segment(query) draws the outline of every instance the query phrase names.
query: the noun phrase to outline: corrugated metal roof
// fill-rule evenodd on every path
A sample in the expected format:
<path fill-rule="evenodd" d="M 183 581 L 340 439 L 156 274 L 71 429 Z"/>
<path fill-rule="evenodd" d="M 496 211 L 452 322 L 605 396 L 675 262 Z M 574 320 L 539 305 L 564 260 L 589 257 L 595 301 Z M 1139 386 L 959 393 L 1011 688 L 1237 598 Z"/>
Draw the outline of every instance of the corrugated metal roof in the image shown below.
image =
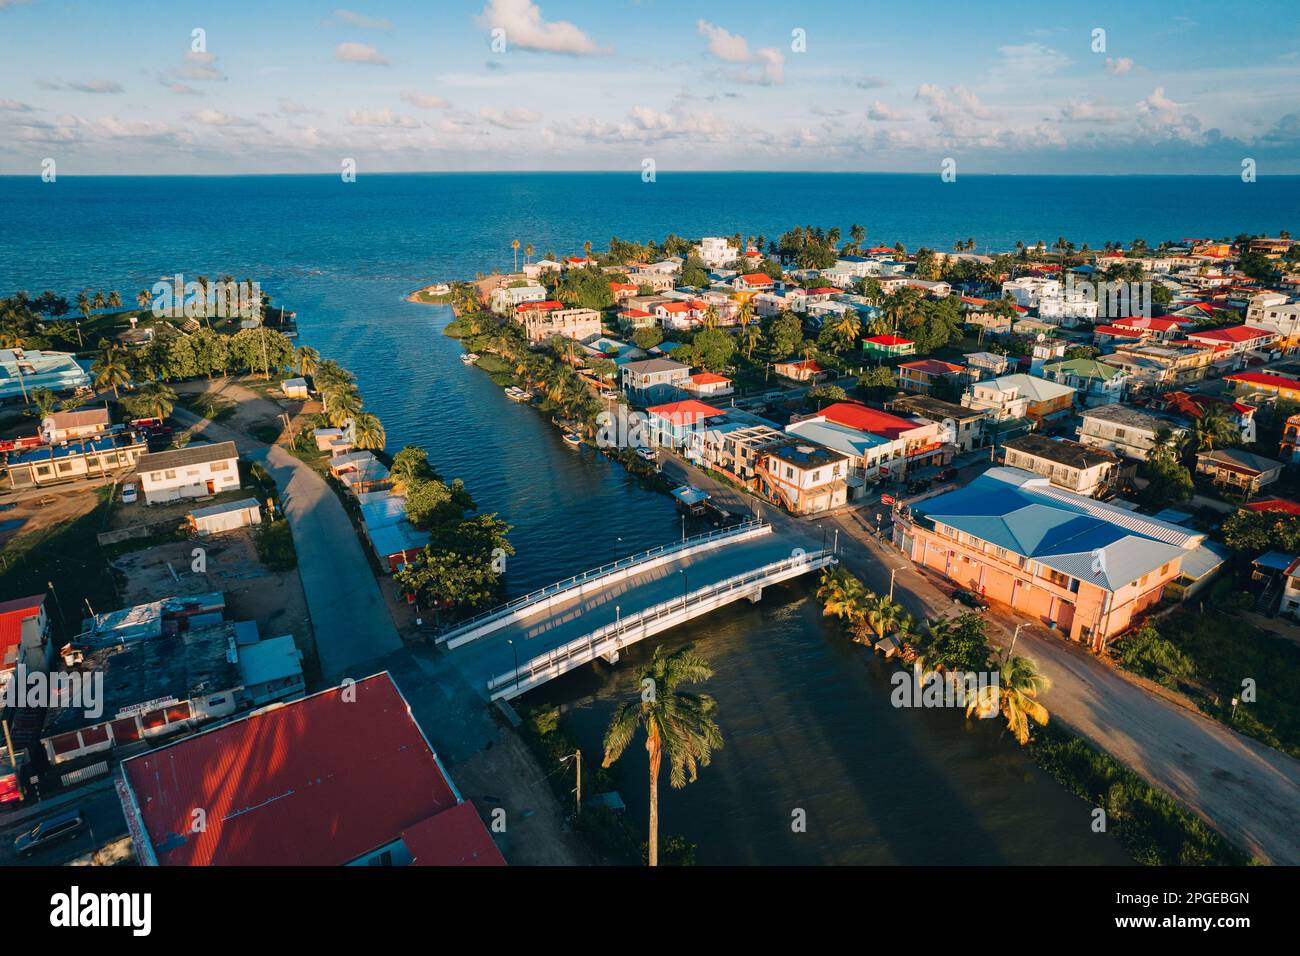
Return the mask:
<path fill-rule="evenodd" d="M 386 672 L 352 684 L 354 699 L 346 700 L 340 687 L 264 711 L 124 761 L 121 768 L 139 809 L 138 817 L 159 865 L 341 865 L 395 840 L 406 830 L 458 804 L 456 794 L 392 680 Z M 192 833 L 194 807 L 206 810 L 206 830 Z"/>

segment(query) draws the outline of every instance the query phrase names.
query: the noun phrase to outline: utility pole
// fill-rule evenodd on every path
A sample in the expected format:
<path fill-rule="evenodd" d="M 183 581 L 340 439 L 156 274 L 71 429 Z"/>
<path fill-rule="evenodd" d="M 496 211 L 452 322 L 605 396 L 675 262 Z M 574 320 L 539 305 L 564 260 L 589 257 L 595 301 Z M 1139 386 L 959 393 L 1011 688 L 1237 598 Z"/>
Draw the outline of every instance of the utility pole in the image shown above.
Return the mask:
<path fill-rule="evenodd" d="M 1010 659 L 1012 653 L 1017 639 L 1021 629 L 1025 626 L 1023 622 L 1017 624 L 1014 632 L 1012 641 L 1007 650 L 1006 658 Z"/>
<path fill-rule="evenodd" d="M 894 597 L 894 581 L 898 568 L 891 569 L 889 593 L 888 598 L 891 603 Z"/>
<path fill-rule="evenodd" d="M 582 801 L 582 758 L 581 749 L 575 750 L 576 766 L 576 793 L 575 816 L 580 816 L 581 805 Z"/>

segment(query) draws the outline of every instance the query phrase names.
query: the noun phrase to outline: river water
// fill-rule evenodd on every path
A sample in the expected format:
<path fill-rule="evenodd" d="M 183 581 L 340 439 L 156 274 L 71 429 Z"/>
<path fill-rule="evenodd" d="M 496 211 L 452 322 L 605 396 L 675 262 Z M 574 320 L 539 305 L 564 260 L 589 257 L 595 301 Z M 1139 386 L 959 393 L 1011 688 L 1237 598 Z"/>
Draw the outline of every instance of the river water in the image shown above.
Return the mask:
<path fill-rule="evenodd" d="M 298 311 L 301 340 L 356 372 L 368 408 L 382 416 L 392 451 L 410 442 L 425 447 L 443 475 L 463 479 L 483 511 L 497 511 L 514 526 L 507 587 L 519 594 L 619 556 L 675 539 L 681 525 L 672 504 L 588 449 L 571 450 L 538 412 L 509 401 L 482 371 L 460 365 L 458 343 L 442 335 L 450 310 L 404 302 L 402 296 L 420 284 L 509 264 L 508 238 L 516 235 L 567 255 L 611 233 L 641 238 L 742 229 L 775 234 L 797 221 L 828 225 L 865 221 L 874 241 L 939 244 L 979 232 L 970 223 L 988 220 L 997 240 L 1067 235 L 1077 241 L 1162 235 L 1141 227 L 1161 216 L 1195 216 L 1167 225 L 1170 236 L 1263 231 L 1273 225 L 1268 201 L 1231 227 L 1227 198 L 1180 206 L 1151 184 L 1117 181 L 1127 198 L 1118 219 L 1092 215 L 1097 185 L 1036 178 L 1019 188 L 1043 192 L 1042 201 L 1013 204 L 1036 223 L 1024 233 L 1008 218 L 1016 183 L 990 178 L 971 191 L 945 190 L 943 207 L 908 177 L 777 177 L 761 180 L 766 196 L 801 198 L 798 210 L 764 209 L 759 223 L 733 221 L 758 179 L 686 176 L 650 193 L 606 177 L 473 177 L 370 177 L 349 192 L 326 178 L 256 177 L 233 179 L 62 179 L 56 184 L 0 179 L 0 294 L 49 288 L 71 297 L 83 288 L 118 289 L 129 302 L 138 288 L 172 272 L 257 278 L 276 301 Z M 1091 833 L 1089 809 L 1031 764 L 992 722 L 970 722 L 954 711 L 897 710 L 888 704 L 890 666 L 845 639 L 819 612 L 810 581 L 768 590 L 759 606 L 741 602 L 661 638 L 669 648 L 694 640 L 717 672 L 706 688 L 717 698 L 725 745 L 697 782 L 680 792 L 661 787 L 662 830 L 695 841 L 701 863 L 1122 863 L 1130 860 L 1113 836 Z M 617 701 L 632 694 L 635 669 L 653 648 L 631 648 L 615 668 L 599 663 L 540 688 L 521 703 L 557 703 L 588 760 L 598 759 L 604 726 Z M 646 817 L 645 753 L 637 742 L 614 769 L 618 787 L 636 820 Z M 1044 203 L 1077 228 L 1048 224 Z M 806 833 L 790 827 L 795 810 L 806 811 Z M 947 219 L 960 223 L 945 240 Z M 890 200 L 914 190 L 908 204 Z"/>

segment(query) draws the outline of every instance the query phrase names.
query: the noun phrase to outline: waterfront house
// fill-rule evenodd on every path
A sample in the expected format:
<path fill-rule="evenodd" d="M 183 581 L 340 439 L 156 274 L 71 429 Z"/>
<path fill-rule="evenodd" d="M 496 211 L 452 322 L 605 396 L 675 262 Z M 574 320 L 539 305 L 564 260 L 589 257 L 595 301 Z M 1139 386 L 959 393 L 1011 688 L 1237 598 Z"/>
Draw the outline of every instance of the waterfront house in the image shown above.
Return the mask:
<path fill-rule="evenodd" d="M 387 467 L 368 450 L 357 450 L 333 457 L 329 463 L 330 474 L 343 485 L 345 489 L 355 496 L 387 489 L 390 485 L 390 476 Z"/>
<path fill-rule="evenodd" d="M 357 493 L 363 529 L 368 543 L 383 569 L 389 573 L 399 571 L 408 563 L 421 557 L 430 535 L 417 529 L 411 523 L 407 515 L 405 495 L 392 494 L 388 489 Z"/>
<path fill-rule="evenodd" d="M 805 360 L 790 360 L 774 363 L 773 370 L 779 376 L 799 382 L 816 382 L 825 379 L 828 373 L 816 360 L 809 359 Z"/>
<path fill-rule="evenodd" d="M 191 445 L 180 449 L 141 455 L 136 464 L 141 480 L 146 503 L 151 505 L 187 498 L 205 497 L 241 487 L 238 465 L 239 454 L 234 442 L 227 441 L 208 445 Z"/>
<path fill-rule="evenodd" d="M 490 306 L 493 312 L 504 315 L 512 312 L 518 305 L 528 302 L 539 302 L 547 299 L 547 291 L 544 286 L 533 284 L 524 284 L 516 286 L 502 286 L 492 290 L 489 297 Z"/>
<path fill-rule="evenodd" d="M 0 349 L 0 401 L 30 396 L 34 390 L 44 388 L 56 393 L 91 387 L 91 378 L 71 353 L 17 348 Z"/>
<path fill-rule="evenodd" d="M 665 446 L 679 449 L 685 446 L 691 433 L 701 430 L 708 419 L 725 414 L 724 410 L 695 399 L 686 399 L 651 407 L 646 410 L 650 441 L 653 446 Z"/>
<path fill-rule="evenodd" d="M 131 757 L 120 765 L 118 793 L 141 866 L 399 866 L 504 865 L 505 861 L 471 803 L 465 802 L 391 677 L 385 672 L 349 684 L 348 693 L 337 687 L 254 713 L 175 743 Z M 190 831 L 194 807 L 225 808 L 225 812 L 211 812 L 201 833 Z"/>
<path fill-rule="evenodd" d="M 313 435 L 318 451 L 328 451 L 333 456 L 343 454 L 351 450 L 352 445 L 351 428 L 331 428 L 314 428 Z"/>
<path fill-rule="evenodd" d="M 1111 452 L 1126 458 L 1144 461 L 1157 442 L 1162 431 L 1168 431 L 1171 441 L 1175 441 L 1187 431 L 1180 423 L 1170 417 L 1153 413 L 1122 404 L 1110 404 L 1083 411 L 1079 437 L 1083 444 Z"/>
<path fill-rule="evenodd" d="M 797 420 L 795 424 L 807 422 L 828 422 L 864 433 L 875 438 L 860 462 L 855 462 L 855 469 L 865 478 L 901 477 L 920 467 L 947 464 L 956 448 L 941 441 L 941 424 L 921 417 L 904 417 L 875 409 L 857 402 L 838 402 L 827 406 L 815 414 Z"/>
<path fill-rule="evenodd" d="M 40 424 L 40 435 L 46 444 L 58 444 L 75 439 L 94 437 L 104 434 L 111 428 L 109 413 L 106 408 L 90 408 L 73 411 L 56 412 L 44 417 Z"/>
<path fill-rule="evenodd" d="M 135 466 L 147 450 L 147 443 L 132 432 L 124 431 L 69 441 L 58 445 L 37 445 L 29 447 L 18 447 L 1 455 L 7 469 L 10 487 L 17 488 L 51 485 L 78 478 L 98 478 L 126 471 Z"/>
<path fill-rule="evenodd" d="M 1231 384 L 1237 396 L 1259 396 L 1263 398 L 1288 401 L 1300 401 L 1300 380 L 1269 372 L 1241 372 L 1225 376 L 1225 380 Z"/>
<path fill-rule="evenodd" d="M 1076 389 L 1081 403 L 1086 407 L 1091 407 L 1123 401 L 1130 374 L 1125 370 L 1095 359 L 1073 359 L 1043 365 L 1042 378 Z"/>
<path fill-rule="evenodd" d="M 896 358 L 915 354 L 916 349 L 915 343 L 911 340 L 894 335 L 887 334 L 867 337 L 862 341 L 862 350 L 865 356 L 874 356 L 882 358 Z"/>
<path fill-rule="evenodd" d="M 309 389 L 306 379 L 298 377 L 281 381 L 281 390 L 286 397 L 292 399 L 305 400 L 309 398 Z"/>
<path fill-rule="evenodd" d="M 537 303 L 555 308 L 538 308 L 525 303 L 516 314 L 516 320 L 522 324 L 528 341 L 534 345 L 545 343 L 557 336 L 578 341 L 601 335 L 601 313 L 597 310 L 582 308 L 565 308 L 559 303 Z"/>
<path fill-rule="evenodd" d="M 690 366 L 668 358 L 653 358 L 640 361 L 629 362 L 621 366 L 620 377 L 623 390 L 630 396 L 643 403 L 675 398 L 685 387 L 690 377 Z"/>
<path fill-rule="evenodd" d="M 928 421 L 938 424 L 939 430 L 935 440 L 944 445 L 953 446 L 956 452 L 967 453 L 983 446 L 985 442 L 983 423 L 986 413 L 932 397 L 920 395 L 899 396 L 886 404 L 886 409 L 899 415 Z"/>
<path fill-rule="evenodd" d="M 936 386 L 942 382 L 954 380 L 965 372 L 962 366 L 934 359 L 923 359 L 901 364 L 897 369 L 899 385 L 904 391 L 914 394 L 929 395 Z"/>
<path fill-rule="evenodd" d="M 1113 453 L 1068 440 L 1056 440 L 1034 432 L 1008 440 L 1003 447 L 1003 460 L 1007 466 L 1018 468 L 1048 478 L 1054 486 L 1088 497 L 1102 497 L 1113 490 L 1121 459 Z"/>
<path fill-rule="evenodd" d="M 847 455 L 824 446 L 809 444 L 797 439 L 790 442 L 768 447 L 761 453 L 756 471 L 757 490 L 770 500 L 781 505 L 794 514 L 816 514 L 842 506 L 847 502 L 849 459 Z"/>
<path fill-rule="evenodd" d="M 1197 453 L 1196 473 L 1210 478 L 1213 483 L 1238 492 L 1252 494 L 1264 487 L 1277 481 L 1284 466 L 1281 462 L 1237 448 L 1223 448 Z"/>
<path fill-rule="evenodd" d="M 1083 642 L 1099 653 L 1110 639 L 1126 630 L 1161 600 L 1166 584 L 1181 577 L 1181 561 L 1204 541 L 1204 535 L 1052 486 L 1048 479 L 1016 468 L 996 467 L 963 488 L 922 501 L 895 513 L 894 542 L 911 560 L 1026 617 L 1040 621 L 1072 641 Z"/>
<path fill-rule="evenodd" d="M 990 420 L 999 421 L 1014 418 L 1027 418 L 1041 427 L 1068 416 L 1072 412 L 1075 388 L 1026 374 L 1014 374 L 971 384 L 970 390 L 962 396 L 962 405 L 975 410 L 988 412 Z"/>

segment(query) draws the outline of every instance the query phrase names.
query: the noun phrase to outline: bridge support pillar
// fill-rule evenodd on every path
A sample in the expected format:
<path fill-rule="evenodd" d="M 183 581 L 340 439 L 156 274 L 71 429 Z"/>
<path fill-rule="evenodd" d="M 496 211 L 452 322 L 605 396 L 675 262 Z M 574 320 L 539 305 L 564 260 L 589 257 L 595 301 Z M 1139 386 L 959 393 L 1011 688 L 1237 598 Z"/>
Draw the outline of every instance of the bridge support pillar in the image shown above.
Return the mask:
<path fill-rule="evenodd" d="M 617 648 L 600 655 L 606 662 L 612 666 L 618 663 L 620 656 L 619 650 Z"/>
<path fill-rule="evenodd" d="M 749 595 L 748 599 L 751 603 L 756 604 L 760 602 L 762 597 L 762 588 L 758 588 L 753 593 Z"/>

